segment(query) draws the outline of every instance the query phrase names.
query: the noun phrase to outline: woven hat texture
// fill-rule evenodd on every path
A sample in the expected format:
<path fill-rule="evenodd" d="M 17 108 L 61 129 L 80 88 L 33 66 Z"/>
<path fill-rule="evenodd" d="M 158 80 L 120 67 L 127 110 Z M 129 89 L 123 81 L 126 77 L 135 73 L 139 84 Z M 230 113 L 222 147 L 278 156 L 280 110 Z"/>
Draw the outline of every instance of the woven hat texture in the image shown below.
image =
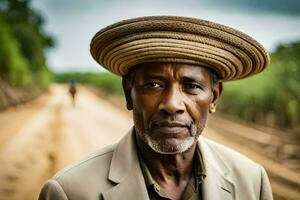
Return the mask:
<path fill-rule="evenodd" d="M 251 37 L 235 29 L 219 24 L 208 21 L 193 18 L 172 16 L 151 16 L 137 18 L 121 21 L 104 28 L 95 34 L 91 42 L 90 49 L 92 57 L 103 67 L 116 74 L 122 76 L 128 73 L 129 68 L 137 64 L 151 62 L 170 62 L 183 63 L 197 65 L 211 68 L 217 72 L 221 79 L 225 80 L 234 80 L 243 78 L 261 72 L 269 63 L 269 56 L 264 47 Z"/>

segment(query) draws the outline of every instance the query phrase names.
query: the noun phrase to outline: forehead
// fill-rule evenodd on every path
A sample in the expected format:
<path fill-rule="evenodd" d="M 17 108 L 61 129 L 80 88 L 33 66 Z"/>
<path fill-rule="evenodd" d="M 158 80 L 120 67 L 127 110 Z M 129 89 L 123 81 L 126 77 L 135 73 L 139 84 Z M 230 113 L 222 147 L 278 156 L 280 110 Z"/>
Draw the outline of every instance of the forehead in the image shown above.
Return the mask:
<path fill-rule="evenodd" d="M 145 63 L 134 66 L 130 73 L 135 75 L 136 78 L 141 77 L 155 76 L 168 78 L 169 77 L 176 78 L 174 79 L 185 77 L 185 78 L 202 79 L 209 79 L 210 77 L 210 71 L 208 68 L 190 64 L 176 63 Z"/>

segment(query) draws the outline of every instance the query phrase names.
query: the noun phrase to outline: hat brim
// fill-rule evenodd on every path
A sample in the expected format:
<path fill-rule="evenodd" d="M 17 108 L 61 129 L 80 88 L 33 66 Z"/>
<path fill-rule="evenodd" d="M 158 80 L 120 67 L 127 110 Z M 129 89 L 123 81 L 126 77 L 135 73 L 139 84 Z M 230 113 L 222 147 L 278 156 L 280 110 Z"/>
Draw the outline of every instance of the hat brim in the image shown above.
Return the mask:
<path fill-rule="evenodd" d="M 108 70 L 120 76 L 126 75 L 131 67 L 140 63 L 155 62 L 171 62 L 191 64 L 208 67 L 214 70 L 222 80 L 234 80 L 243 78 L 261 72 L 269 63 L 269 56 L 264 47 L 251 37 L 235 29 L 219 24 L 203 20 L 192 18 L 172 16 L 152 16 L 148 17 L 143 17 L 126 20 L 113 24 L 99 31 L 92 39 L 90 49 L 92 57 L 102 66 Z"/>

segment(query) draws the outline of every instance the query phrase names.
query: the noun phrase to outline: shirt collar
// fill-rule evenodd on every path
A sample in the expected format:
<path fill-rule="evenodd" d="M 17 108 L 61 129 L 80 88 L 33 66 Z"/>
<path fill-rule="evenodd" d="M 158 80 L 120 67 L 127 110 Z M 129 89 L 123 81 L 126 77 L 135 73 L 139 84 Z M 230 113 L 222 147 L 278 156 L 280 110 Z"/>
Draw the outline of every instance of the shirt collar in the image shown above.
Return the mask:
<path fill-rule="evenodd" d="M 193 164 L 194 172 L 193 181 L 195 185 L 194 189 L 197 190 L 199 189 L 199 186 L 203 181 L 206 176 L 206 172 L 203 158 L 199 147 L 197 147 L 194 159 L 194 166 Z M 145 162 L 140 153 L 139 152 L 139 156 L 140 164 L 145 181 L 145 183 L 148 189 L 152 187 L 157 188 L 155 189 L 159 188 L 159 186 L 155 180 L 153 178 Z"/>

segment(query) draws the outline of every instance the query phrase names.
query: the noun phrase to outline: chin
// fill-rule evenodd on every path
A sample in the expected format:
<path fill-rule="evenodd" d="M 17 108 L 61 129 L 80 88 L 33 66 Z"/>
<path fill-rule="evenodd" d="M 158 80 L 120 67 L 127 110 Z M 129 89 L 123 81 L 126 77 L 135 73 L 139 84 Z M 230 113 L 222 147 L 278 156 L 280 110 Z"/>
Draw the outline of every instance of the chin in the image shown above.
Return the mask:
<path fill-rule="evenodd" d="M 156 140 L 146 135 L 145 140 L 145 141 L 150 148 L 157 153 L 162 154 L 178 154 L 183 153 L 190 149 L 197 141 L 197 137 L 190 137 L 183 140 L 182 139 L 170 138 L 162 140 Z"/>

